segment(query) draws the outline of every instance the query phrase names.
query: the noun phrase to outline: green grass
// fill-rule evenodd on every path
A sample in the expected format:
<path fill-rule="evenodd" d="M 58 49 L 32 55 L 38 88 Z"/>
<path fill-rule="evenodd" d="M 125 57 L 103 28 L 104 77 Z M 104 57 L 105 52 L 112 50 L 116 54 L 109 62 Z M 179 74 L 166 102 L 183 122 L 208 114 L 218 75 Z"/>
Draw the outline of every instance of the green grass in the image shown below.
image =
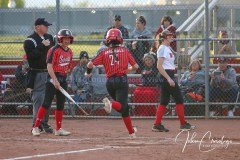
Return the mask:
<path fill-rule="evenodd" d="M 0 43 L 0 57 L 14 57 L 19 58 L 24 54 L 23 45 L 24 44 L 18 44 L 10 43 L 6 44 Z M 90 57 L 92 57 L 97 51 L 99 47 L 99 45 L 97 44 L 73 44 L 69 47 L 73 50 L 74 56 L 78 57 L 79 53 L 84 50 L 88 52 Z"/>
<path fill-rule="evenodd" d="M 15 42 L 24 41 L 26 37 L 27 36 L 17 36 L 5 35 L 1 35 L 0 38 L 0 58 L 8 57 L 19 58 L 24 54 L 23 45 L 22 43 L 3 43 L 6 42 Z M 70 47 L 73 51 L 75 57 L 78 57 L 79 53 L 84 50 L 88 52 L 90 57 L 94 57 L 93 56 L 97 51 L 99 47 L 100 42 L 79 42 L 81 43 L 69 45 L 71 46 Z M 77 34 L 79 35 L 75 35 L 74 38 L 76 40 L 81 40 L 98 39 L 102 39 L 103 35 L 101 34 L 93 34 L 87 35 Z"/>

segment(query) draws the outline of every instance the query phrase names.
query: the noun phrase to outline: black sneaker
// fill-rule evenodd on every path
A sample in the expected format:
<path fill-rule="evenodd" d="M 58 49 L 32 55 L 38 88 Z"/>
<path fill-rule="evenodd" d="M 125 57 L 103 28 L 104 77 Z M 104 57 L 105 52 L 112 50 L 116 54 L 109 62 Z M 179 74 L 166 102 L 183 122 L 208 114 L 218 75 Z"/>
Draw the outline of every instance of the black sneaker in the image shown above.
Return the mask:
<path fill-rule="evenodd" d="M 195 126 L 191 125 L 190 123 L 186 123 L 186 124 L 180 126 L 180 130 L 183 131 L 189 131 L 195 129 Z"/>
<path fill-rule="evenodd" d="M 152 127 L 152 131 L 157 132 L 169 132 L 169 130 L 165 128 L 162 124 L 158 124 L 160 125 L 155 125 Z"/>
<path fill-rule="evenodd" d="M 44 132 L 43 126 L 41 125 L 37 128 L 39 128 L 40 133 Z"/>
<path fill-rule="evenodd" d="M 43 124 L 40 126 L 42 126 L 44 131 L 47 133 L 53 134 L 52 133 L 54 132 L 51 126 L 47 124 Z"/>

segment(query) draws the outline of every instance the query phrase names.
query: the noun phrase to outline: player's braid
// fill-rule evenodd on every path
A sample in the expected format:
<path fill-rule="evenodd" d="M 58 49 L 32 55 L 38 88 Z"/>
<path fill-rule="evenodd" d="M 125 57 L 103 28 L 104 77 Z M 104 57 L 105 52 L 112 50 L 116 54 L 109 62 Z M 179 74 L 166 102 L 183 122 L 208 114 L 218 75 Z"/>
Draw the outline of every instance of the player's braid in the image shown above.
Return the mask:
<path fill-rule="evenodd" d="M 113 43 L 112 46 L 112 54 L 115 61 L 119 61 L 118 57 L 116 56 L 115 49 L 117 46 L 117 45 Z"/>

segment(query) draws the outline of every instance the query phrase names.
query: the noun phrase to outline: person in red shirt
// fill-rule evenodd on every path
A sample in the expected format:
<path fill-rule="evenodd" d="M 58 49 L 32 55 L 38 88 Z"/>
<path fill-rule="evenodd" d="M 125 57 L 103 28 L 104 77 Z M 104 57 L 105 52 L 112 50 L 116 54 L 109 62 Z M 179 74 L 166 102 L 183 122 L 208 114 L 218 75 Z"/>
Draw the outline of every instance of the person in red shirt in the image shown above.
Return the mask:
<path fill-rule="evenodd" d="M 121 31 L 118 29 L 110 29 L 107 33 L 106 39 L 106 43 L 108 47 L 103 50 L 93 59 L 88 63 L 87 68 L 87 75 L 89 76 L 93 67 L 94 66 L 103 65 L 106 71 L 107 81 L 106 85 L 109 95 L 115 100 L 111 102 L 108 98 L 103 98 L 103 103 L 105 104 L 104 108 L 107 113 L 110 113 L 113 108 L 122 114 L 123 120 L 128 130 L 129 134 L 131 138 L 136 138 L 136 129 L 132 125 L 131 119 L 129 115 L 128 96 L 128 88 L 127 73 L 134 70 L 138 70 L 138 65 L 127 48 L 120 46 L 123 42 Z M 131 67 L 128 67 L 130 63 Z"/>
<path fill-rule="evenodd" d="M 164 16 L 161 20 L 160 27 L 159 27 L 154 35 L 154 39 L 159 39 L 159 35 L 164 31 L 166 30 L 170 31 L 173 35 L 174 40 L 176 37 L 176 28 L 173 23 L 172 18 L 169 16 Z M 157 42 L 155 42 L 152 47 L 151 50 L 152 52 L 156 53 L 159 46 L 159 43 Z M 177 52 L 177 44 L 175 40 L 170 43 L 170 47 L 174 50 L 173 51 Z"/>
<path fill-rule="evenodd" d="M 0 71 L 0 82 L 4 80 L 2 73 Z"/>
<path fill-rule="evenodd" d="M 55 94 L 56 94 L 57 104 L 57 108 L 55 112 L 56 126 L 55 136 L 66 136 L 71 134 L 67 131 L 61 128 L 63 113 L 64 106 L 65 100 L 65 96 L 59 91 L 60 87 L 61 87 L 66 90 L 67 88 L 67 83 L 66 79 L 67 77 L 67 73 L 71 67 L 72 59 L 73 54 L 71 49 L 67 46 L 72 43 L 73 43 L 73 37 L 71 31 L 67 29 L 63 29 L 58 32 L 58 42 L 59 44 L 49 49 L 47 56 L 47 62 L 48 76 L 46 85 L 45 96 L 43 104 L 40 107 L 38 111 L 37 118 L 35 122 L 35 124 L 32 130 L 32 134 L 35 136 L 39 136 L 40 134 L 39 128 L 38 128 L 42 119 L 50 107 Z"/>

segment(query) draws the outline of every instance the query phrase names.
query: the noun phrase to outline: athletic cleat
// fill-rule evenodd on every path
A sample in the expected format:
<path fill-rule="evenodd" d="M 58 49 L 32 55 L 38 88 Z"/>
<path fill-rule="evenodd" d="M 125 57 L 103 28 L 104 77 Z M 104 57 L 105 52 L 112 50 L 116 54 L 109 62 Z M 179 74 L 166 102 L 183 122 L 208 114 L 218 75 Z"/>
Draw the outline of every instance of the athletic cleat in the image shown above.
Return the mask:
<path fill-rule="evenodd" d="M 55 131 L 55 136 L 67 136 L 71 134 L 71 133 L 61 128 L 60 129 Z"/>
<path fill-rule="evenodd" d="M 111 113 L 112 108 L 112 104 L 108 98 L 106 97 L 101 101 L 103 102 L 105 106 L 103 107 L 108 114 Z"/>
<path fill-rule="evenodd" d="M 157 132 L 169 132 L 169 130 L 165 128 L 162 124 L 158 124 L 160 125 L 155 125 L 152 127 L 152 131 Z"/>
<path fill-rule="evenodd" d="M 54 132 L 51 126 L 47 124 L 43 124 L 42 126 L 44 131 L 47 133 L 52 134 Z"/>
<path fill-rule="evenodd" d="M 40 136 L 40 131 L 38 127 L 34 127 L 32 130 L 32 135 L 35 136 Z"/>
<path fill-rule="evenodd" d="M 195 126 L 191 125 L 190 123 L 186 123 L 186 124 L 180 126 L 180 131 L 189 131 L 195 129 Z"/>
<path fill-rule="evenodd" d="M 136 135 L 137 131 L 137 127 L 133 127 L 134 133 L 130 134 L 129 135 L 131 139 L 134 139 L 138 137 Z"/>

